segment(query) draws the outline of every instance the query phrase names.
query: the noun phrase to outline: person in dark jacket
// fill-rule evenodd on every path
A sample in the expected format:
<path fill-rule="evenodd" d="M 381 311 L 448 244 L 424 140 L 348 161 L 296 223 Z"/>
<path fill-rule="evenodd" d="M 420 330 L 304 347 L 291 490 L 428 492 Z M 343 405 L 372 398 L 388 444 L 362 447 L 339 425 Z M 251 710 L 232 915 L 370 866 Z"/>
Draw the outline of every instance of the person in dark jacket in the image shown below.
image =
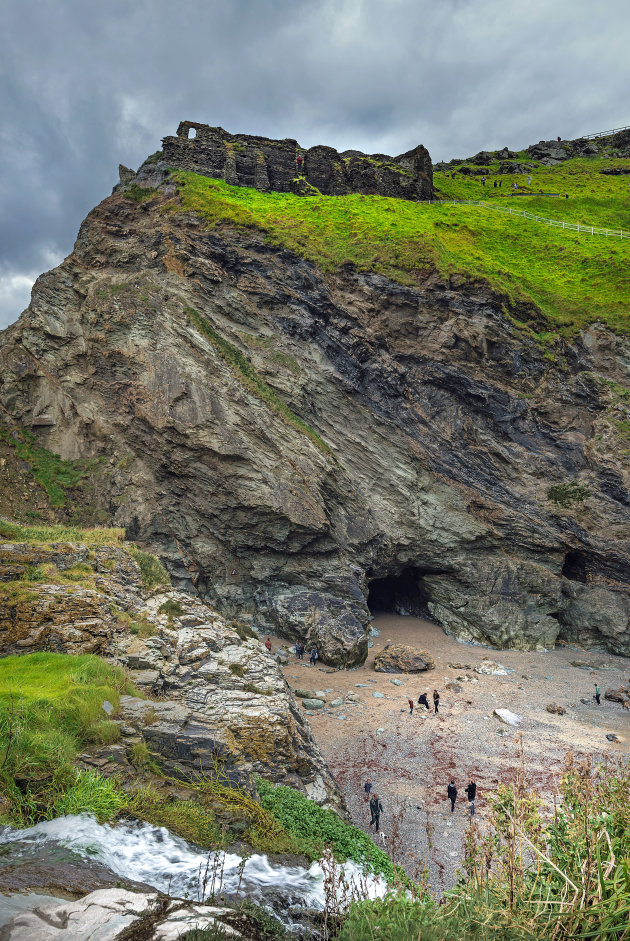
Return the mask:
<path fill-rule="evenodd" d="M 475 815 L 476 784 L 472 779 L 471 779 L 465 790 L 470 807 L 470 813 L 471 817 Z"/>
<path fill-rule="evenodd" d="M 451 802 L 451 812 L 454 812 L 457 795 L 457 789 L 453 778 L 447 788 L 447 795 Z"/>
<path fill-rule="evenodd" d="M 408 699 L 410 714 L 411 716 L 413 713 L 414 703 L 413 699 Z"/>
<path fill-rule="evenodd" d="M 419 696 L 418 700 L 418 704 L 420 705 L 424 705 L 428 711 L 430 708 L 428 701 L 427 694 L 423 693 Z"/>
<path fill-rule="evenodd" d="M 371 816 L 370 828 L 375 823 L 375 831 L 379 832 L 380 816 L 383 811 L 383 807 L 378 794 L 375 793 L 370 800 L 369 805 Z"/>
<path fill-rule="evenodd" d="M 310 652 L 310 658 L 309 656 L 311 666 L 315 666 L 315 664 L 319 656 L 318 651 L 316 645 L 313 646 Z"/>
<path fill-rule="evenodd" d="M 439 705 L 440 698 L 439 694 L 437 690 L 434 690 L 433 695 L 434 709 L 434 713 L 437 714 Z"/>
<path fill-rule="evenodd" d="M 364 790 L 367 796 L 368 797 L 369 797 L 372 787 L 372 783 L 370 779 L 367 779 L 364 785 Z"/>

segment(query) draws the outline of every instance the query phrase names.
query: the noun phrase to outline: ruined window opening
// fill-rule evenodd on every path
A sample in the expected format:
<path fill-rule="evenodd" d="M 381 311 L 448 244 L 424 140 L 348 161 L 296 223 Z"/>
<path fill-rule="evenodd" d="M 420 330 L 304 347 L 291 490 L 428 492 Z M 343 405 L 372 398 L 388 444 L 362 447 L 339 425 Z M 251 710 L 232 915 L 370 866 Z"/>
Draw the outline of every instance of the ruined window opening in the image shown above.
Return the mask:
<path fill-rule="evenodd" d="M 423 570 L 416 567 L 409 567 L 397 573 L 381 578 L 372 579 L 369 583 L 367 604 L 372 614 L 381 613 L 392 613 L 425 617 L 430 616 L 427 606 L 428 598 L 422 583 Z"/>
<path fill-rule="evenodd" d="M 197 129 L 193 127 L 189 127 L 187 133 L 187 137 L 188 139 L 192 139 L 196 138 L 197 134 Z"/>

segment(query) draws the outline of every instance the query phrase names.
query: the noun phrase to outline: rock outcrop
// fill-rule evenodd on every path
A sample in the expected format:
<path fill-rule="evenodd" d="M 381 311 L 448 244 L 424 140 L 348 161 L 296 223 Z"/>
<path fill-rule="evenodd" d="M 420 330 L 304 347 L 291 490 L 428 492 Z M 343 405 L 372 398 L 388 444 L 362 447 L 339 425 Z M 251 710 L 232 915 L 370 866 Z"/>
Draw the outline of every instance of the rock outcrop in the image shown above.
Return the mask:
<path fill-rule="evenodd" d="M 143 202 L 126 197 L 124 188 L 93 210 L 83 224 L 73 253 L 58 268 L 38 279 L 28 311 L 1 336 L 0 401 L 6 420 L 30 428 L 42 444 L 66 458 L 99 457 L 102 476 L 97 496 L 113 521 L 159 554 L 179 588 L 193 588 L 218 607 L 294 638 L 317 641 L 324 663 L 355 663 L 364 658 L 373 584 L 396 610 L 396 593 L 404 590 L 405 610 L 427 610 L 456 636 L 486 644 L 541 649 L 561 639 L 630 654 L 630 501 L 627 444 L 619 433 L 623 391 L 630 383 L 629 341 L 599 324 L 587 326 L 574 341 L 560 341 L 553 361 L 504 314 L 504 299 L 485 286 L 423 273 L 411 287 L 348 266 L 327 274 L 290 252 L 271 247 L 256 230 L 208 229 L 196 215 L 177 213 L 177 196 L 167 187 Z M 588 485 L 587 503 L 564 507 L 548 499 L 549 486 L 577 479 Z M 270 405 L 272 392 L 297 419 Z"/>
<path fill-rule="evenodd" d="M 163 588 L 144 591 L 138 564 L 124 547 L 93 547 L 69 543 L 31 545 L 0 542 L 0 656 L 46 651 L 75 654 L 93 653 L 125 665 L 136 687 L 159 698 L 122 697 L 118 721 L 122 733 L 120 743 L 93 749 L 81 757 L 81 766 L 132 780 L 136 773 L 130 758 L 136 745 L 143 744 L 151 757 L 170 777 L 185 778 L 220 768 L 248 782 L 255 773 L 275 782 L 297 787 L 318 803 L 342 808 L 338 789 L 315 743 L 308 724 L 282 676 L 279 666 L 252 629 L 237 621 L 229 621 L 190 594 Z M 26 570 L 31 580 L 21 579 Z"/>
<path fill-rule="evenodd" d="M 252 187 L 262 191 L 272 190 L 309 196 L 314 190 L 326 195 L 344 195 L 350 193 L 373 194 L 413 200 L 430 199 L 433 194 L 431 157 L 422 145 L 396 157 L 380 154 L 366 155 L 357 151 L 346 151 L 340 154 L 333 148 L 319 145 L 305 150 L 294 139 L 275 140 L 247 135 L 233 135 L 220 128 L 192 122 L 181 122 L 175 135 L 163 139 L 163 163 L 173 169 L 181 169 L 220 179 L 230 184 Z M 130 182 L 129 169 L 122 167 L 120 173 L 121 184 Z"/>

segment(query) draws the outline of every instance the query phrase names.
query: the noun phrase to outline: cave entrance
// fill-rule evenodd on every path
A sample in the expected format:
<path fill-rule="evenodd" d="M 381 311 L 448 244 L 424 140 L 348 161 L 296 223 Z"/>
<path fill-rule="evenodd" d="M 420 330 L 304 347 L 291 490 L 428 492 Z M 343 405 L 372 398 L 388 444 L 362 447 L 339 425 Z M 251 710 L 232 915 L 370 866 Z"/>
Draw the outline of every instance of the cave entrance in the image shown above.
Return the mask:
<path fill-rule="evenodd" d="M 587 583 L 590 564 L 590 560 L 587 554 L 578 550 L 572 550 L 567 552 L 562 570 L 562 573 L 567 579 Z"/>
<path fill-rule="evenodd" d="M 367 604 L 372 614 L 395 613 L 401 615 L 409 615 L 426 618 L 430 616 L 427 606 L 428 598 L 423 588 L 422 578 L 424 571 L 416 567 L 409 567 L 398 573 L 381 578 L 374 578 L 369 583 Z"/>

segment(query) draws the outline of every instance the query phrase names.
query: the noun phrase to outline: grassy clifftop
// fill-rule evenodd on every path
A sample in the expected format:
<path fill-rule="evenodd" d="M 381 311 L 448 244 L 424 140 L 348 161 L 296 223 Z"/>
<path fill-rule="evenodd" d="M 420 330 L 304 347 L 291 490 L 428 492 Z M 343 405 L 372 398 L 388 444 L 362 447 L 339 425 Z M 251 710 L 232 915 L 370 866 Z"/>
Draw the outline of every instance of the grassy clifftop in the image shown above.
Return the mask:
<path fill-rule="evenodd" d="M 183 208 L 202 215 L 212 227 L 226 223 L 263 230 L 272 243 L 292 250 L 329 272 L 350 261 L 360 270 L 375 271 L 404 284 L 414 284 L 431 271 L 472 280 L 483 279 L 513 302 L 534 304 L 545 315 L 549 326 L 537 329 L 539 339 L 573 335 L 586 324 L 600 320 L 619 333 L 630 333 L 630 242 L 548 227 L 536 222 L 475 206 L 416 203 L 375 196 L 303 197 L 236 187 L 189 172 L 175 172 Z M 440 199 L 483 199 L 560 220 L 612 228 L 630 229 L 627 176 L 601 173 L 628 161 L 594 157 L 570 159 L 553 168 L 539 166 L 531 171 L 531 185 L 525 175 L 495 174 L 499 163 L 491 165 L 490 183 L 483 186 L 479 177 L 436 173 L 435 182 Z M 527 196 L 510 197 L 514 181 Z M 568 194 L 570 198 L 535 195 L 539 191 Z M 502 180 L 502 189 L 494 189 L 492 180 Z"/>

